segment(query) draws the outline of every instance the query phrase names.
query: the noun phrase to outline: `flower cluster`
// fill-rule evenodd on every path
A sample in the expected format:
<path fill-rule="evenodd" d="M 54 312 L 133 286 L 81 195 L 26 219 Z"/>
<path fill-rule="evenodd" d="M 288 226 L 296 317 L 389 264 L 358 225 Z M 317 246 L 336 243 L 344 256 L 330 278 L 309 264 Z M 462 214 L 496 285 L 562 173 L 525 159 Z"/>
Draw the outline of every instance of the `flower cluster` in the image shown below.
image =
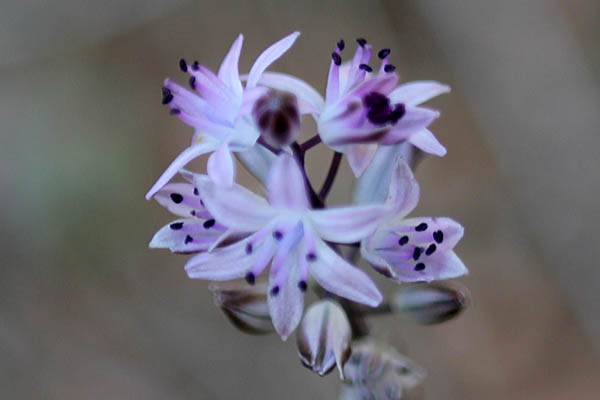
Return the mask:
<path fill-rule="evenodd" d="M 420 105 L 429 99 L 450 90 L 448 86 L 429 80 L 400 84 L 395 66 L 389 63 L 390 49 L 378 50 L 379 69 L 371 65 L 372 46 L 360 37 L 351 60 L 343 63 L 344 40 L 337 42 L 330 58 L 325 98 L 309 84 L 292 75 L 265 70 L 292 47 L 300 33 L 294 32 L 267 48 L 257 59 L 247 75 L 240 75 L 238 65 L 244 36 L 237 37 L 216 73 L 196 61 L 179 60 L 180 69 L 189 75 L 188 89 L 167 78 L 162 89 L 162 101 L 175 116 L 194 129 L 190 145 L 179 154 L 146 194 L 180 218 L 159 229 L 150 243 L 151 248 L 169 248 L 172 252 L 193 254 L 184 267 L 190 278 L 214 281 L 242 280 L 225 286 L 213 285 L 216 302 L 237 326 L 253 333 L 271 332 L 271 327 L 285 340 L 302 321 L 297 339 L 303 364 L 322 375 L 337 365 L 341 377 L 350 354 L 351 338 L 362 335 L 356 330 L 356 322 L 367 314 L 369 308 L 385 307 L 383 295 L 368 275 L 354 263 L 360 254 L 374 269 L 396 282 L 428 282 L 462 276 L 468 271 L 453 250 L 464 230 L 457 222 L 445 217 L 407 217 L 419 201 L 419 188 L 411 169 L 419 152 L 442 156 L 447 152 L 428 128 L 440 113 Z M 356 180 L 352 204 L 327 208 L 326 199 L 345 154 Z M 332 162 L 322 187 L 317 191 L 305 172 L 305 154 L 321 143 L 333 150 Z M 265 187 L 264 198 L 236 183 L 236 157 Z M 317 134 L 299 144 L 303 117 L 316 120 Z M 193 159 L 209 153 L 205 175 L 183 169 Z M 328 300 L 312 305 L 302 322 L 305 293 L 310 289 Z M 353 257 L 344 257 L 343 246 L 354 248 Z M 178 172 L 186 182 L 169 183 Z M 263 271 L 268 270 L 268 282 L 260 282 Z"/>

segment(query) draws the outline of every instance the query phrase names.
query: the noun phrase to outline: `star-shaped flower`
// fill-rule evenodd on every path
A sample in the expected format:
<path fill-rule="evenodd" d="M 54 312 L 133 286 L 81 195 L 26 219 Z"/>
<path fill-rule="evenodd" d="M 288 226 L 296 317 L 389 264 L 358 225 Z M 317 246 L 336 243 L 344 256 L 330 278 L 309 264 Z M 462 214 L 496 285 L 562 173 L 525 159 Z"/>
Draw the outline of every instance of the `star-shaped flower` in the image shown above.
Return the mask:
<path fill-rule="evenodd" d="M 379 71 L 375 73 L 369 64 L 372 48 L 364 39 L 357 39 L 358 46 L 351 62 L 343 64 L 340 54 L 344 47 L 344 42 L 340 41 L 332 55 L 327 84 L 325 101 L 314 88 L 297 78 L 282 73 L 268 72 L 262 75 L 259 82 L 263 85 L 292 92 L 298 97 L 301 107 L 314 115 L 318 126 L 318 131 L 324 143 L 337 151 L 345 153 L 356 177 L 360 176 L 373 160 L 379 145 L 390 145 L 403 142 L 409 142 L 427 153 L 442 156 L 447 152 L 427 128 L 429 124 L 439 116 L 439 112 L 418 106 L 424 102 L 451 89 L 447 86 L 433 81 L 418 81 L 406 83 L 398 86 L 398 78 L 394 66 L 388 63 L 390 49 L 383 49 L 377 53 L 382 62 Z"/>
<path fill-rule="evenodd" d="M 245 277 L 249 283 L 253 283 L 258 275 L 271 263 L 268 302 L 273 325 L 284 341 L 295 328 L 301 319 L 304 295 L 310 275 L 326 290 L 345 298 L 371 306 L 376 306 L 382 301 L 382 296 L 372 281 L 366 274 L 343 259 L 327 242 L 340 243 L 354 243 L 368 236 L 389 213 L 389 206 L 385 204 L 354 206 L 314 210 L 310 208 L 302 173 L 295 159 L 284 152 L 277 157 L 270 170 L 266 184 L 268 201 L 237 184 L 225 188 L 205 179 L 197 182 L 205 207 L 215 219 L 226 226 L 248 233 L 248 237 L 234 244 L 196 255 L 188 261 L 185 268 L 189 277 L 219 281 Z"/>
<path fill-rule="evenodd" d="M 395 197 L 391 200 L 395 206 L 394 214 L 380 225 L 374 233 L 361 242 L 361 254 L 377 271 L 399 282 L 429 282 L 434 280 L 454 278 L 468 273 L 466 267 L 452 249 L 463 236 L 463 227 L 452 219 L 444 217 L 431 217 L 405 218 L 416 207 L 419 197 L 419 186 L 406 162 L 398 157 L 398 166 L 392 177 L 390 193 Z"/>
<path fill-rule="evenodd" d="M 189 82 L 192 90 L 185 89 L 169 79 L 165 80 L 163 91 L 163 104 L 168 104 L 171 108 L 171 112 L 195 129 L 191 145 L 176 157 L 146 195 L 147 200 L 155 194 L 182 168 L 193 159 L 203 154 L 213 153 L 209 158 L 207 166 L 208 175 L 216 182 L 223 185 L 230 185 L 234 182 L 235 165 L 231 153 L 242 151 L 251 148 L 259 137 L 251 112 L 254 104 L 258 98 L 266 92 L 266 88 L 257 86 L 258 80 L 267 67 L 287 51 L 293 45 L 300 32 L 294 32 L 269 47 L 258 57 L 250 70 L 245 87 L 243 87 L 239 76 L 238 65 L 243 39 L 242 34 L 236 39 L 216 74 L 209 69 L 195 62 L 189 66 L 183 58 L 180 62 L 181 69 L 191 75 Z"/>

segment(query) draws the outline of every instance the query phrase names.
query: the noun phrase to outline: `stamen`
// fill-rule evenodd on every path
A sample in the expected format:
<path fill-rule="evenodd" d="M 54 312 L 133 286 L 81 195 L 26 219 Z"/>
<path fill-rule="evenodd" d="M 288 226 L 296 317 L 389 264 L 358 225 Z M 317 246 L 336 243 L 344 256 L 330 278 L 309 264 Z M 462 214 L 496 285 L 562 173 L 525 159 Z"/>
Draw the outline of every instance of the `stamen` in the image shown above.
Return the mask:
<path fill-rule="evenodd" d="M 409 237 L 405 235 L 401 237 L 398 242 L 400 246 L 402 246 L 406 245 L 409 241 Z"/>
<path fill-rule="evenodd" d="M 174 98 L 172 94 L 169 92 L 168 94 L 163 96 L 162 103 L 164 105 L 169 104 L 173 99 Z"/>
<path fill-rule="evenodd" d="M 190 213 L 193 217 L 194 216 L 196 215 L 196 211 L 195 210 L 191 210 Z"/>
<path fill-rule="evenodd" d="M 371 67 L 369 65 L 365 64 L 360 64 L 359 67 L 359 69 L 363 70 L 367 72 L 371 72 L 373 71 Z"/>
<path fill-rule="evenodd" d="M 366 39 L 362 38 L 357 38 L 356 40 L 358 44 L 362 47 L 364 47 L 366 45 L 367 41 Z"/>
<path fill-rule="evenodd" d="M 194 61 L 191 68 L 192 68 L 193 71 L 198 71 L 199 69 L 199 65 L 198 61 Z"/>
<path fill-rule="evenodd" d="M 384 48 L 378 52 L 378 57 L 383 60 L 384 59 L 390 55 L 391 51 L 389 48 Z"/>
<path fill-rule="evenodd" d="M 274 231 L 272 234 L 273 238 L 278 241 L 280 241 L 283 237 L 283 236 L 282 232 L 278 231 Z"/>
<path fill-rule="evenodd" d="M 191 242 L 193 242 L 193 238 L 189 235 L 187 235 L 185 239 L 184 243 L 187 244 Z"/>
<path fill-rule="evenodd" d="M 276 294 L 278 294 L 280 290 L 279 286 L 275 286 L 271 289 L 270 294 L 274 297 L 278 295 Z"/>
<path fill-rule="evenodd" d="M 173 230 L 180 230 L 183 226 L 183 222 L 176 222 L 178 223 L 174 223 L 170 224 L 170 228 Z"/>
<path fill-rule="evenodd" d="M 390 64 L 386 64 L 384 67 L 384 71 L 387 73 L 391 73 L 391 72 L 395 71 L 396 67 L 394 65 Z"/>
<path fill-rule="evenodd" d="M 195 90 L 196 88 L 196 78 L 195 76 L 191 76 L 189 80 L 189 84 L 191 88 Z"/>
<path fill-rule="evenodd" d="M 429 256 L 435 252 L 437 248 L 437 247 L 434 243 L 430 244 L 428 248 L 426 249 L 425 253 L 428 257 Z"/>
<path fill-rule="evenodd" d="M 245 250 L 246 254 L 251 254 L 253 251 L 253 247 L 252 243 L 248 243 L 246 246 Z"/>
<path fill-rule="evenodd" d="M 427 230 L 428 226 L 426 222 L 425 224 L 424 222 L 416 226 L 415 229 L 417 232 L 421 232 Z"/>
<path fill-rule="evenodd" d="M 245 277 L 246 280 L 248 284 L 253 285 L 255 284 L 255 276 L 252 272 L 248 272 Z"/>
<path fill-rule="evenodd" d="M 404 116 L 406 111 L 405 106 L 403 103 L 399 103 L 394 106 L 394 110 L 390 113 L 389 118 L 393 125 L 394 124 Z"/>
<path fill-rule="evenodd" d="M 413 258 L 416 262 L 419 259 L 421 254 L 423 250 L 423 248 L 419 247 L 415 247 L 413 253 Z"/>
<path fill-rule="evenodd" d="M 203 224 L 203 226 L 205 229 L 209 229 L 214 226 L 216 222 L 215 219 L 208 219 L 210 220 L 206 220 Z"/>
<path fill-rule="evenodd" d="M 433 236 L 434 240 L 439 244 L 443 242 L 444 236 L 443 232 L 440 230 L 439 230 L 435 232 L 434 231 Z"/>
<path fill-rule="evenodd" d="M 182 202 L 183 201 L 183 197 L 181 194 L 177 193 L 171 193 L 170 196 L 171 200 L 175 203 L 178 204 Z"/>
<path fill-rule="evenodd" d="M 298 287 L 302 292 L 306 292 L 307 288 L 307 284 L 306 281 L 302 280 L 298 282 Z"/>
<path fill-rule="evenodd" d="M 340 50 L 338 51 L 343 51 L 345 47 L 345 43 L 343 39 L 340 39 L 337 43 L 337 48 Z"/>
<path fill-rule="evenodd" d="M 179 66 L 182 72 L 187 72 L 187 64 L 185 60 L 185 59 L 181 58 L 179 62 Z"/>
<path fill-rule="evenodd" d="M 195 187 L 194 186 L 193 193 L 194 195 L 199 196 L 199 192 L 197 188 Z"/>
<path fill-rule="evenodd" d="M 414 268 L 415 271 L 422 271 L 426 268 L 425 264 L 421 262 L 422 263 L 417 263 Z"/>
<path fill-rule="evenodd" d="M 332 58 L 336 66 L 337 64 L 337 66 L 341 65 L 342 60 L 340 55 L 336 52 L 333 52 L 331 55 Z"/>

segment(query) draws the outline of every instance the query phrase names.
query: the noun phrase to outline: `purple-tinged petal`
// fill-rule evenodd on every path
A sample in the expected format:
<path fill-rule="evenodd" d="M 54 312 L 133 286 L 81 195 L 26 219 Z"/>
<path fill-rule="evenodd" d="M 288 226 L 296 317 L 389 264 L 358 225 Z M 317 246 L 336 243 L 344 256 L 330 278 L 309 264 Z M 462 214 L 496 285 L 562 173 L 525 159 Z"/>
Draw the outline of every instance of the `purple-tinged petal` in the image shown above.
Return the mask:
<path fill-rule="evenodd" d="M 362 206 L 351 206 L 308 211 L 308 215 L 316 232 L 325 240 L 340 243 L 350 243 L 359 241 L 371 234 L 375 230 L 382 220 L 389 212 L 383 205 L 366 205 Z"/>
<path fill-rule="evenodd" d="M 154 236 L 149 245 L 150 248 L 167 248 L 176 253 L 189 253 L 201 251 L 205 251 L 218 239 L 222 232 L 222 227 L 216 226 L 209 220 L 189 218 L 189 219 L 178 220 L 174 221 L 160 229 Z"/>
<path fill-rule="evenodd" d="M 275 215 L 275 210 L 267 203 L 265 199 L 259 196 L 239 185 L 235 184 L 229 187 L 221 187 L 209 181 L 199 181 L 197 185 L 205 205 L 213 217 L 226 226 L 234 228 L 242 232 L 250 232 L 259 230 L 267 224 Z"/>
<path fill-rule="evenodd" d="M 368 64 L 369 59 L 371 54 L 372 46 L 368 44 L 364 46 L 358 46 L 358 47 L 352 60 L 347 80 L 346 79 L 344 91 L 346 93 L 350 91 L 350 89 L 360 82 L 364 80 L 366 73 L 363 69 L 358 67 L 362 64 Z"/>
<path fill-rule="evenodd" d="M 289 154 L 282 152 L 274 162 L 269 173 L 267 181 L 267 189 L 269 202 L 272 206 L 296 210 L 304 210 L 308 208 L 310 204 L 306 193 L 306 189 L 302 173 L 295 159 Z"/>
<path fill-rule="evenodd" d="M 420 193 L 420 188 L 407 162 L 399 156 L 396 161 L 397 166 L 394 168 L 390 182 L 388 197 L 386 203 L 394 214 L 399 217 L 403 217 L 410 213 L 418 204 Z"/>
<path fill-rule="evenodd" d="M 188 163 L 192 160 L 201 155 L 215 150 L 218 146 L 218 142 L 210 140 L 205 141 L 189 147 L 179 154 L 163 173 L 145 196 L 148 201 L 157 192 L 174 176 Z"/>
<path fill-rule="evenodd" d="M 299 32 L 294 32 L 280 40 L 269 47 L 259 55 L 252 67 L 248 75 L 248 79 L 246 87 L 249 88 L 256 86 L 262 74 L 269 66 L 286 52 L 294 43 L 297 38 L 300 34 Z"/>
<path fill-rule="evenodd" d="M 281 337 L 285 341 L 297 326 L 301 320 L 304 301 L 304 291 L 298 286 L 299 278 L 297 263 L 298 263 L 298 256 L 296 252 L 292 252 L 289 256 L 284 259 L 284 263 L 277 272 L 272 267 L 269 282 L 269 287 L 268 302 L 272 321 L 276 331 Z M 282 278 L 280 274 L 284 275 Z"/>
<path fill-rule="evenodd" d="M 418 148 L 427 153 L 442 157 L 447 153 L 446 149 L 437 139 L 432 132 L 427 129 L 422 130 L 417 132 L 411 136 L 408 140 L 409 142 Z"/>
<path fill-rule="evenodd" d="M 227 143 L 226 142 L 221 144 L 217 150 L 209 157 L 207 165 L 207 173 L 213 182 L 220 186 L 229 187 L 234 183 L 235 177 L 235 164 Z"/>
<path fill-rule="evenodd" d="M 214 109 L 222 111 L 222 114 L 227 117 L 227 120 L 232 121 L 238 113 L 242 101 L 242 97 L 235 94 L 231 88 L 222 81 L 210 70 L 204 66 L 200 66 L 197 71 L 190 69 L 188 70 L 195 79 L 195 85 L 196 89 L 202 96 Z"/>
<path fill-rule="evenodd" d="M 426 269 L 422 271 L 416 271 L 405 266 L 403 267 L 399 265 L 394 267 L 394 271 L 395 275 L 394 279 L 398 282 L 430 282 L 436 280 L 440 280 L 456 278 L 468 274 L 467 268 L 453 250 L 448 252 L 442 253 L 428 260 L 426 264 Z"/>
<path fill-rule="evenodd" d="M 289 92 L 295 95 L 299 99 L 300 112 L 303 114 L 310 113 L 317 114 L 325 107 L 325 103 L 319 92 L 310 85 L 304 81 L 291 75 L 275 72 L 267 72 L 269 71 L 263 73 L 258 83 L 260 85 L 266 86 L 274 89 Z"/>
<path fill-rule="evenodd" d="M 347 155 L 348 161 L 350 165 L 355 177 L 360 177 L 372 161 L 377 151 L 378 145 L 374 143 L 369 144 L 360 144 L 350 145 L 346 146 L 345 154 Z"/>
<path fill-rule="evenodd" d="M 333 58 L 330 63 L 330 68 L 329 68 L 327 84 L 326 89 L 326 104 L 330 105 L 336 102 L 340 95 L 340 89 L 341 85 L 340 76 L 340 67 Z M 336 47 L 335 53 L 331 56 L 335 57 L 335 54 L 339 55 L 339 51 Z"/>
<path fill-rule="evenodd" d="M 389 95 L 390 100 L 394 103 L 403 103 L 410 106 L 415 106 L 427 101 L 428 100 L 441 94 L 450 92 L 450 87 L 435 81 L 415 81 L 400 85 L 392 92 Z"/>
<path fill-rule="evenodd" d="M 375 76 L 362 82 L 362 83 L 351 90 L 347 95 L 349 97 L 357 97 L 362 98 L 369 93 L 373 92 L 377 92 L 382 94 L 386 94 L 393 90 L 396 85 L 398 81 L 398 75 L 394 73 L 387 73 L 387 74 Z"/>
<path fill-rule="evenodd" d="M 265 184 L 271 167 L 276 157 L 273 153 L 264 147 L 256 143 L 254 146 L 242 152 L 237 152 L 236 156 L 245 168 L 262 183 Z"/>
<path fill-rule="evenodd" d="M 316 253 L 316 259 L 309 263 L 309 267 L 310 273 L 323 288 L 328 291 L 350 300 L 373 307 L 375 307 L 380 304 L 383 298 L 380 292 L 370 278 L 363 272 L 349 263 L 332 250 L 329 246 L 319 239 L 315 237 Z"/>
<path fill-rule="evenodd" d="M 336 302 L 329 300 L 324 300 L 310 306 L 306 312 L 297 335 L 298 350 L 303 365 L 312 370 L 321 376 L 327 375 L 337 364 L 340 379 L 344 379 L 343 367 L 350 356 L 352 334 L 350 324 L 344 310 Z"/>
<path fill-rule="evenodd" d="M 256 86 L 252 88 L 247 88 L 244 90 L 242 104 L 240 111 L 240 115 L 248 115 L 251 113 L 256 102 L 259 99 L 267 93 L 269 89 L 266 87 L 260 86 Z"/>
<path fill-rule="evenodd" d="M 248 242 L 252 239 L 252 235 L 246 239 L 240 241 L 225 247 L 218 248 L 211 252 L 203 252 L 189 259 L 185 266 L 185 270 L 188 276 L 193 279 L 199 279 L 219 281 L 230 280 L 244 277 L 255 261 L 256 255 L 255 253 L 248 254 L 246 250 Z"/>
<path fill-rule="evenodd" d="M 439 117 L 439 112 L 420 107 L 407 106 L 404 116 L 395 124 L 391 127 L 378 143 L 388 145 L 407 140 L 414 134 L 426 128 L 437 118 Z"/>
<path fill-rule="evenodd" d="M 241 33 L 234 42 L 224 59 L 218 71 L 218 78 L 231 88 L 234 93 L 239 97 L 242 97 L 243 90 L 240 79 L 238 67 L 239 60 L 243 42 L 243 36 Z"/>
<path fill-rule="evenodd" d="M 464 229 L 459 223 L 448 217 L 420 217 L 401 220 L 403 221 L 397 224 L 392 221 L 389 225 L 391 230 L 395 232 L 414 232 L 413 236 L 417 236 L 416 227 L 420 226 L 427 225 L 426 229 L 418 233 L 418 240 L 424 243 L 435 243 L 439 251 L 445 251 L 453 249 L 464 235 Z"/>
<path fill-rule="evenodd" d="M 392 174 L 396 169 L 390 167 L 399 156 L 410 163 L 412 158 L 411 153 L 414 148 L 409 142 L 403 142 L 398 144 L 386 146 L 379 146 L 376 154 L 370 165 L 357 181 L 354 188 L 353 199 L 356 203 L 363 204 L 376 202 L 380 203 L 384 202 L 388 195 Z"/>
<path fill-rule="evenodd" d="M 183 183 L 170 183 L 166 185 L 154 195 L 154 199 L 161 205 L 166 208 L 172 213 L 179 216 L 188 218 L 192 216 L 209 219 L 210 215 L 204 206 L 198 192 L 193 184 Z"/>

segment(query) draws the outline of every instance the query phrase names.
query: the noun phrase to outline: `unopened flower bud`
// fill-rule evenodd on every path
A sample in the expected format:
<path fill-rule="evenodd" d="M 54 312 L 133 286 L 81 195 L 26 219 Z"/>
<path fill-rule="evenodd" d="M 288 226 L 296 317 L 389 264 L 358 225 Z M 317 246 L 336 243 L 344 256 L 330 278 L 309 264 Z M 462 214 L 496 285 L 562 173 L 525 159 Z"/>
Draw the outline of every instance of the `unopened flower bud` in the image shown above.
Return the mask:
<path fill-rule="evenodd" d="M 354 344 L 352 355 L 344 368 L 346 378 L 342 387 L 341 399 L 345 400 L 356 399 L 392 399 L 396 400 L 401 399 L 406 392 L 415 388 L 422 382 L 426 375 L 425 371 L 410 359 L 402 355 L 394 348 L 386 344 L 377 343 L 372 341 L 363 341 Z"/>
<path fill-rule="evenodd" d="M 209 287 L 215 299 L 215 304 L 223 311 L 232 324 L 242 331 L 249 334 L 264 334 L 272 332 L 274 330 L 269 313 L 266 294 L 267 290 L 266 284 L 257 284 L 252 286 L 245 283 L 234 282 L 214 284 Z"/>
<path fill-rule="evenodd" d="M 275 148 L 278 148 L 289 145 L 297 138 L 300 130 L 300 117 L 298 103 L 297 99 L 293 94 L 274 90 L 269 90 L 266 94 L 257 100 L 253 109 L 253 117 L 264 141 L 269 145 Z"/>
<path fill-rule="evenodd" d="M 465 308 L 470 304 L 470 296 L 467 290 L 436 284 L 418 284 L 400 289 L 395 296 L 393 302 L 393 307 L 421 324 L 434 324 L 446 321 L 456 316 Z"/>
<path fill-rule="evenodd" d="M 297 336 L 298 351 L 303 365 L 322 376 L 328 373 L 337 365 L 341 379 L 344 379 L 343 368 L 351 353 L 351 330 L 349 321 L 343 309 L 336 303 L 330 300 L 325 300 L 312 305 L 306 312 Z"/>

